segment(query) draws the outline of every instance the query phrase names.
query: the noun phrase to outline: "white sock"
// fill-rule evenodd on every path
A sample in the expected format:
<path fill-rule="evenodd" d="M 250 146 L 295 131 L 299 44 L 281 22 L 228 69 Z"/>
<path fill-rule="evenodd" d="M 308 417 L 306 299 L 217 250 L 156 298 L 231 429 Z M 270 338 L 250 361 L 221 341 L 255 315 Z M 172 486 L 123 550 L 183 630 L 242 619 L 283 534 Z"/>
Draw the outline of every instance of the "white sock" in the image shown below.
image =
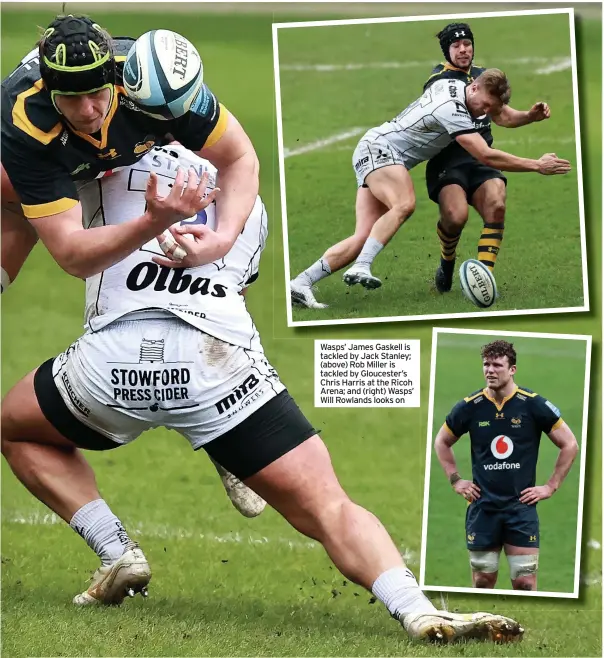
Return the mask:
<path fill-rule="evenodd" d="M 372 592 L 387 608 L 392 616 L 398 619 L 409 613 L 429 613 L 435 611 L 435 607 L 420 589 L 416 580 L 411 571 L 404 567 L 395 567 L 383 573 L 377 578 L 372 587 Z"/>
<path fill-rule="evenodd" d="M 297 276 L 295 280 L 300 284 L 306 286 L 311 286 L 315 283 L 331 274 L 331 269 L 326 259 L 321 258 Z"/>
<path fill-rule="evenodd" d="M 366 241 L 356 261 L 355 265 L 357 265 L 364 269 L 369 269 L 374 259 L 385 246 L 378 241 L 370 236 Z"/>
<path fill-rule="evenodd" d="M 97 499 L 86 504 L 75 513 L 70 522 L 70 526 L 86 541 L 89 546 L 100 558 L 104 565 L 113 563 L 123 554 L 125 546 L 130 540 L 121 522 L 112 512 L 103 499 Z"/>
<path fill-rule="evenodd" d="M 11 282 L 10 278 L 7 272 L 2 268 L 0 268 L 0 292 L 4 292 L 9 286 Z"/>

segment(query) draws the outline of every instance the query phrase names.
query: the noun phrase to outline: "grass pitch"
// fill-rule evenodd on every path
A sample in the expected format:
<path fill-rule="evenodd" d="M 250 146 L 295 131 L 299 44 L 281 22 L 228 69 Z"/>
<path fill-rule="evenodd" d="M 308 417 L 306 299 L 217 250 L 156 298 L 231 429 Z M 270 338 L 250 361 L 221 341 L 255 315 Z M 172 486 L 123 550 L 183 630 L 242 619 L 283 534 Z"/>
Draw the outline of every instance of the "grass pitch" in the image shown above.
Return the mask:
<path fill-rule="evenodd" d="M 387 121 L 422 94 L 423 84 L 443 55 L 434 36 L 446 21 L 279 29 L 280 72 L 284 141 L 290 271 L 292 278 L 320 257 L 328 247 L 354 232 L 356 183 L 351 164 L 353 151 L 364 130 Z M 520 156 L 538 158 L 543 152 L 555 152 L 573 162 L 573 172 L 561 178 L 509 173 L 506 233 L 495 271 L 500 299 L 489 311 L 583 306 L 577 161 L 575 147 L 568 15 L 471 19 L 478 65 L 503 67 L 513 84 L 512 107 L 528 110 L 536 100 L 546 100 L 552 108 L 551 120 L 513 130 L 494 127 L 495 146 Z M 341 271 L 317 284 L 318 298 L 330 305 L 323 311 L 294 308 L 293 321 L 410 316 L 477 311 L 462 295 L 457 276 L 452 293 L 441 296 L 433 286 L 434 272 L 439 263 L 440 249 L 435 229 L 439 208 L 427 198 L 423 163 L 411 171 L 417 198 L 416 211 L 376 260 L 371 272 L 383 280 L 383 288 L 366 292 L 361 286 L 345 287 Z M 457 264 L 475 257 L 483 221 L 473 209 L 459 246 Z M 318 142 L 348 133 L 348 138 L 319 146 Z M 300 152 L 311 143 L 312 151 Z"/>
<path fill-rule="evenodd" d="M 593 584 L 582 589 L 580 601 L 527 600 L 517 597 L 448 596 L 450 609 L 496 611 L 520 618 L 528 630 L 523 644 L 512 646 L 469 645 L 439 649 L 412 645 L 379 603 L 336 573 L 319 547 L 296 533 L 270 509 L 253 522 L 243 519 L 231 507 L 209 462 L 174 434 L 159 429 L 114 453 L 90 455 L 103 495 L 144 549 L 154 570 L 148 602 L 137 597 L 120 608 L 75 610 L 69 600 L 82 589 L 98 562 L 79 537 L 34 500 L 2 464 L 2 649 L 5 656 L 352 656 L 592 656 L 601 655 L 601 551 L 585 546 L 582 568 Z M 379 514 L 416 573 L 419 563 L 431 327 L 420 324 L 316 328 L 300 331 L 286 328 L 284 272 L 279 213 L 270 16 L 175 14 L 162 15 L 93 13 L 96 20 L 115 34 L 138 34 L 158 26 L 180 31 L 195 41 L 204 59 L 209 86 L 244 125 L 254 141 L 262 164 L 262 193 L 272 219 L 270 241 L 263 257 L 260 280 L 249 291 L 248 303 L 259 328 L 268 357 L 329 446 L 337 472 L 353 499 Z M 420 338 L 422 342 L 422 407 L 418 409 L 313 409 L 313 338 Z M 39 246 L 3 300 L 3 392 L 39 363 L 61 351 L 81 333 L 84 286 L 62 272 Z M 599 213 L 601 142 L 600 26 L 595 21 L 584 25 L 588 38 L 582 67 L 590 138 L 585 144 L 591 177 L 590 208 Z M 586 503 L 584 540 L 601 538 L 600 440 L 599 435 L 600 366 L 599 349 L 594 365 L 592 431 L 588 440 L 589 497 Z M 2 8 L 3 70 L 4 76 L 35 43 L 37 25 L 47 25 L 55 9 L 11 13 Z M 484 319 L 480 326 L 496 329 L 600 333 L 598 314 L 565 317 Z M 594 272 L 599 272 L 600 220 L 594 213 L 590 232 Z M 275 21 L 296 19 L 291 16 L 274 16 Z"/>

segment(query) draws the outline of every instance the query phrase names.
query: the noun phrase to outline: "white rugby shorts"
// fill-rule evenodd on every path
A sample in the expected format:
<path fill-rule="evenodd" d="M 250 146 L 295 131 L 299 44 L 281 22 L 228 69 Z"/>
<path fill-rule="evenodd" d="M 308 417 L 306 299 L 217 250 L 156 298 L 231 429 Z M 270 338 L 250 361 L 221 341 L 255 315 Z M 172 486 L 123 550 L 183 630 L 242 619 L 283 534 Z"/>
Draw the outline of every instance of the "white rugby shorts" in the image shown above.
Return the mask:
<path fill-rule="evenodd" d="M 407 167 L 404 159 L 400 152 L 396 149 L 382 136 L 371 137 L 368 132 L 360 141 L 354 151 L 352 161 L 353 167 L 357 180 L 358 187 L 362 187 L 365 183 L 365 179 L 371 172 L 386 166 L 395 165 L 401 165 Z"/>
<path fill-rule="evenodd" d="M 127 444 L 148 429 L 160 426 L 175 430 L 184 435 L 195 449 L 232 429 L 286 388 L 262 352 L 247 349 L 226 343 L 203 332 L 178 318 L 161 318 L 116 321 L 99 331 L 86 333 L 55 359 L 52 368 L 53 378 L 60 394 L 72 414 L 80 421 L 118 444 Z"/>

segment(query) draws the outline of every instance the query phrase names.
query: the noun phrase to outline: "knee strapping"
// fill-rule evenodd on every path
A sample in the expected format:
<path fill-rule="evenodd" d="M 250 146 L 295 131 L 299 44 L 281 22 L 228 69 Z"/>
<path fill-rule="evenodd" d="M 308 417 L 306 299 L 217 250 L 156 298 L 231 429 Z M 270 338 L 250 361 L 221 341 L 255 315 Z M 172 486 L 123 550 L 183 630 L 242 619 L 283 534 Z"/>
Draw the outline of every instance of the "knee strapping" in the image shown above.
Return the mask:
<path fill-rule="evenodd" d="M 470 551 L 470 564 L 472 571 L 484 573 L 496 573 L 499 569 L 499 565 L 500 553 L 497 551 Z"/>
<path fill-rule="evenodd" d="M 531 576 L 536 574 L 538 569 L 538 554 L 532 554 L 528 555 L 508 555 L 508 562 L 510 570 L 510 575 L 512 580 L 525 576 Z"/>

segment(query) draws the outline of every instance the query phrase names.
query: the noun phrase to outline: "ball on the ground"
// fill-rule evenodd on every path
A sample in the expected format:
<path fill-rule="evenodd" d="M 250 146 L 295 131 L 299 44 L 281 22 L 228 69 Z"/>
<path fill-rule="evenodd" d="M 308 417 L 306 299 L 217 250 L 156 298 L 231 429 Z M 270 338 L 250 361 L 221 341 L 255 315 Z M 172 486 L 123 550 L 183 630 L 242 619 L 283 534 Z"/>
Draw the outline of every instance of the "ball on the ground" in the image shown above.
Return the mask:
<path fill-rule="evenodd" d="M 492 273 L 484 264 L 473 258 L 462 263 L 459 272 L 462 291 L 465 297 L 474 304 L 481 308 L 487 308 L 493 305 L 497 296 L 497 289 L 495 279 Z"/>
<path fill-rule="evenodd" d="M 180 117 L 187 113 L 203 88 L 203 67 L 201 59 L 195 47 L 185 38 L 179 34 L 168 30 L 154 30 L 141 35 L 131 47 L 124 64 L 123 81 L 127 96 L 133 101 L 146 113 L 156 118 L 168 120 Z"/>

